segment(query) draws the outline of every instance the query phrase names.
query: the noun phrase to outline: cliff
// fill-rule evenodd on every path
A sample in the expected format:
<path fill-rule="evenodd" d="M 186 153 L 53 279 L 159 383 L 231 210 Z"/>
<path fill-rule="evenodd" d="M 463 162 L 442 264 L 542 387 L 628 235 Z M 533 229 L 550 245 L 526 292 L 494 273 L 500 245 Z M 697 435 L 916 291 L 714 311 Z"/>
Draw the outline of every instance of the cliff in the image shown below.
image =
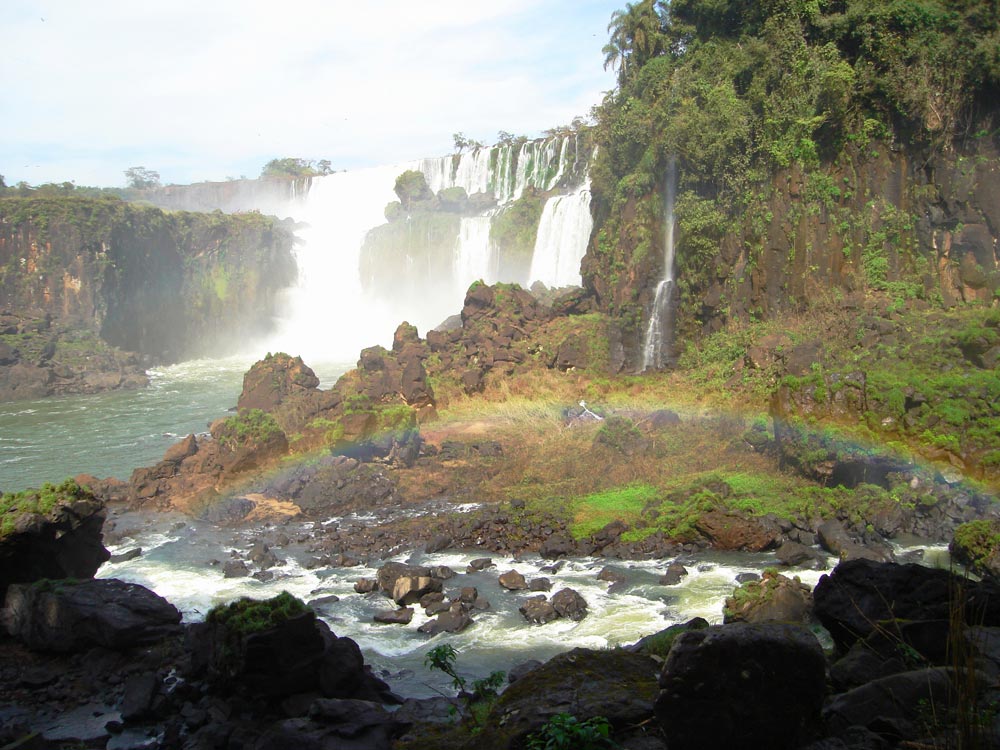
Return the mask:
<path fill-rule="evenodd" d="M 256 214 L 237 215 L 176 213 L 111 199 L 61 198 L 0 198 L 0 309 L 38 317 L 51 325 L 96 333 L 108 345 L 144 355 L 152 362 L 171 362 L 193 356 L 222 353 L 234 342 L 266 331 L 271 323 L 276 294 L 295 279 L 292 232 L 272 218 Z M 16 349 L 21 341 L 5 342 Z"/>

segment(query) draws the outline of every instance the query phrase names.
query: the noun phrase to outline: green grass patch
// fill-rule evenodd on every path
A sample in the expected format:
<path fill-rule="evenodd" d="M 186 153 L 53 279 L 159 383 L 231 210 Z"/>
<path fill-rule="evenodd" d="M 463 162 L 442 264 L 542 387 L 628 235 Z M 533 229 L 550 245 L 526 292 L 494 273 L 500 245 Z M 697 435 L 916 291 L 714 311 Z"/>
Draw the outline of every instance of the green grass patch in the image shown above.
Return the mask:
<path fill-rule="evenodd" d="M 71 504 L 79 500 L 94 499 L 87 488 L 81 486 L 70 478 L 59 484 L 46 483 L 39 489 L 29 489 L 18 492 L 4 493 L 0 499 L 0 538 L 12 533 L 19 518 L 26 514 L 48 515 L 58 506 Z"/>
<path fill-rule="evenodd" d="M 632 525 L 639 519 L 644 508 L 658 497 L 660 491 L 651 485 L 643 484 L 637 484 L 595 493 L 570 501 L 570 511 L 572 519 L 571 532 L 574 538 L 581 539 L 593 534 L 611 522 L 619 520 Z"/>
<path fill-rule="evenodd" d="M 224 626 L 233 634 L 243 636 L 269 629 L 308 611 L 308 607 L 301 600 L 284 591 L 271 599 L 259 600 L 244 597 L 230 603 L 219 605 L 210 610 L 206 618 L 207 622 Z"/>

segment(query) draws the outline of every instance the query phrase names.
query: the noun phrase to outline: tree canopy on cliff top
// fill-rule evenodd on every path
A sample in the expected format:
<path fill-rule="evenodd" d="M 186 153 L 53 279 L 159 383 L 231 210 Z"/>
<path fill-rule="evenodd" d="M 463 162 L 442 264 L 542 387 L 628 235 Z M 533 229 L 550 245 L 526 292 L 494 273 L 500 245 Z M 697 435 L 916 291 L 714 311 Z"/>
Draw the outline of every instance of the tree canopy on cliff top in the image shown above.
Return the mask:
<path fill-rule="evenodd" d="M 619 84 L 597 109 L 601 154 L 595 179 L 611 191 L 640 195 L 652 191 L 669 155 L 678 154 L 687 186 L 703 195 L 737 201 L 749 184 L 794 161 L 808 166 L 834 157 L 850 138 L 893 135 L 898 139 L 935 148 L 947 147 L 1000 96 L 1000 1 L 989 0 L 639 0 L 612 15 L 605 64 L 618 70 Z"/>

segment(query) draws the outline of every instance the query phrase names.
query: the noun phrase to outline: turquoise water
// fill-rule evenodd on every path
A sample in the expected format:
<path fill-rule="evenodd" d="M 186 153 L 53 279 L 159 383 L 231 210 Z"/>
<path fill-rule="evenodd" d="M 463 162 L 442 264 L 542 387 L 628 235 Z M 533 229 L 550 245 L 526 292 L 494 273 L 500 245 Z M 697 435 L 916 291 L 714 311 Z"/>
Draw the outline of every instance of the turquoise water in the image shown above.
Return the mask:
<path fill-rule="evenodd" d="M 189 433 L 205 432 L 212 421 L 225 415 L 236 405 L 244 374 L 254 359 L 243 356 L 224 359 L 192 361 L 150 371 L 150 385 L 146 389 L 5 403 L 0 404 L 0 491 L 16 491 L 82 473 L 127 480 L 134 468 L 155 464 L 170 445 Z M 332 363 L 316 369 L 325 389 L 349 366 Z"/>

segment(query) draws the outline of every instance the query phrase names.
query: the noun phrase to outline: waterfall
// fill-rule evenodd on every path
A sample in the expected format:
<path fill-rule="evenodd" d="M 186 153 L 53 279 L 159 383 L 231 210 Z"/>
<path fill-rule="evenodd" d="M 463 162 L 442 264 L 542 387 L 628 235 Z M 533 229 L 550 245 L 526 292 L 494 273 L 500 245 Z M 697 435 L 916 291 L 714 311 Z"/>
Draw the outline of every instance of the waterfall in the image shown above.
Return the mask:
<path fill-rule="evenodd" d="M 371 228 L 384 222 L 384 206 L 396 198 L 393 189 L 396 177 L 405 170 L 414 168 L 415 164 L 400 164 L 314 177 L 307 196 L 301 205 L 289 205 L 291 217 L 305 225 L 297 230 L 299 242 L 296 253 L 299 275 L 298 285 L 289 290 L 277 331 L 261 347 L 303 356 L 307 362 L 348 362 L 356 359 L 361 349 L 376 343 L 388 344 L 399 321 L 386 306 L 376 304 L 363 293 L 359 270 L 360 249 L 365 235 Z"/>
<path fill-rule="evenodd" d="M 491 214 L 486 216 L 462 217 L 456 245 L 453 276 L 457 290 L 463 300 L 468 287 L 476 280 L 481 280 L 491 284 L 495 277 L 494 264 L 495 260 L 490 239 Z"/>
<path fill-rule="evenodd" d="M 590 181 L 588 177 L 583 184 L 570 194 L 550 197 L 546 203 L 541 217 L 532 259 L 529 281 L 540 281 L 550 287 L 581 284 L 580 265 L 588 245 L 593 224 L 590 208 Z"/>
<path fill-rule="evenodd" d="M 379 343 L 387 346 L 397 325 L 406 319 L 424 333 L 461 309 L 468 286 L 478 279 L 491 283 L 499 278 L 501 257 L 491 240 L 491 223 L 498 208 L 519 198 L 529 188 L 549 194 L 544 204 L 530 264 L 530 278 L 517 279 L 529 283 L 537 279 L 553 287 L 580 283 L 580 262 L 586 250 L 592 228 L 589 179 L 568 192 L 564 185 L 583 169 L 575 136 L 559 136 L 541 140 L 472 149 L 464 153 L 394 165 L 314 177 L 305 194 L 285 206 L 282 213 L 298 221 L 296 255 L 300 275 L 297 286 L 287 291 L 275 334 L 254 348 L 301 355 L 309 362 L 351 362 L 362 348 Z M 470 195 L 492 192 L 498 205 L 475 215 L 458 215 L 441 210 L 399 219 L 405 225 L 385 224 L 384 207 L 396 199 L 393 189 L 397 175 L 414 168 L 421 171 L 433 192 L 460 186 Z M 367 238 L 379 238 L 378 255 L 361 254 Z M 520 274 L 527 274 L 526 260 Z"/>
<path fill-rule="evenodd" d="M 676 187 L 676 157 L 671 157 L 668 162 L 664 198 L 664 275 L 657 287 L 646 333 L 643 351 L 643 370 L 658 369 L 669 363 L 672 353 L 675 264 L 674 231 L 675 226 L 674 207 Z"/>

